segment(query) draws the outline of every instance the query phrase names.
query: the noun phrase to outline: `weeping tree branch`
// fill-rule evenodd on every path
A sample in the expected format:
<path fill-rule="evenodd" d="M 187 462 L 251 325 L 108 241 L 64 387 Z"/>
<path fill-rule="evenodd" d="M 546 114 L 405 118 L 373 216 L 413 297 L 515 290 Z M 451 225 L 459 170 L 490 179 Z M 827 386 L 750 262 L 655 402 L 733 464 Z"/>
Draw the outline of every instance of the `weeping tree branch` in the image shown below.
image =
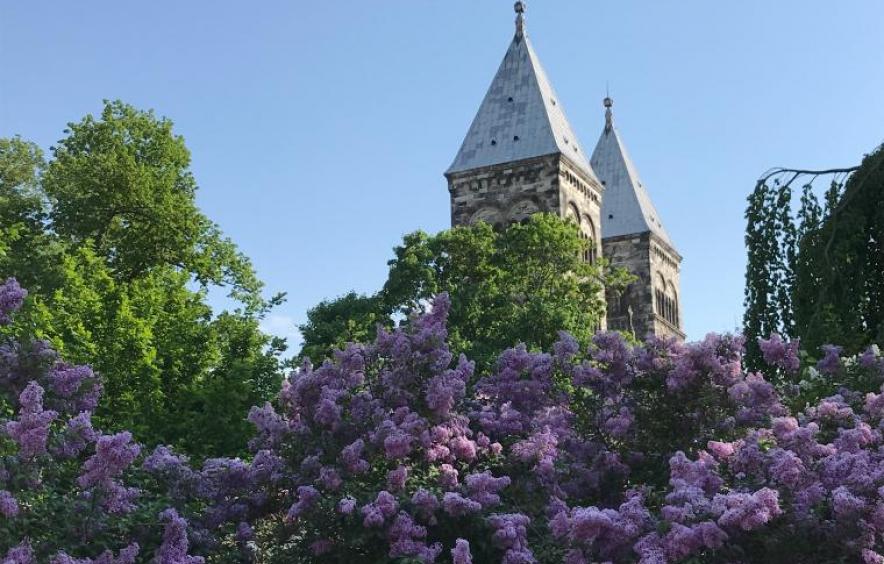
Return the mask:
<path fill-rule="evenodd" d="M 789 193 L 790 187 L 797 181 L 802 180 L 805 185 L 812 185 L 822 176 L 827 176 L 832 178 L 836 183 L 839 178 L 843 179 L 849 176 L 860 168 L 859 166 L 852 166 L 850 167 L 836 167 L 825 169 L 803 169 L 779 167 L 772 168 L 764 172 L 757 181 L 754 193 L 757 194 L 762 191 L 769 190 L 773 193 L 780 193 L 780 198 Z M 751 263 L 747 268 L 747 316 L 751 308 L 759 307 L 766 308 L 761 304 L 766 303 L 765 300 L 754 305 L 750 305 L 750 283 L 748 270 L 752 269 Z M 770 262 L 772 258 L 769 257 L 760 259 L 768 266 L 764 267 L 769 270 L 777 270 L 778 267 Z M 828 268 L 832 267 L 827 253 L 829 247 L 827 246 L 824 260 Z M 844 202 L 839 202 L 838 210 L 834 209 L 830 210 L 830 217 L 840 210 Z M 771 210 L 763 211 L 767 204 L 756 204 L 762 206 L 761 213 L 775 213 Z M 775 317 L 770 319 L 765 318 L 767 323 L 772 323 L 776 324 L 780 321 L 774 321 Z M 783 280 L 769 282 L 775 286 L 784 283 Z M 791 199 L 790 196 L 787 200 L 786 206 L 791 208 Z M 760 310 L 754 313 L 763 317 L 769 313 L 761 313 Z M 775 307 L 786 307 L 785 304 L 780 304 Z M 780 200 L 775 206 L 781 206 L 782 202 Z M 789 331 L 788 327 L 784 326 L 782 330 Z M 770 248 L 766 251 L 759 251 L 756 249 L 757 252 L 770 252 Z M 782 231 L 774 235 L 777 236 L 782 235 Z M 772 291 L 771 287 L 763 291 Z M 759 318 L 757 323 L 762 323 L 761 318 Z M 750 212 L 747 208 L 747 218 Z M 774 298 L 775 303 L 779 298 Z M 789 268 L 795 266 L 790 264 Z M 783 319 L 782 323 L 787 323 Z M 757 217 L 755 221 L 760 220 Z M 749 205 L 751 210 L 752 204 Z"/>
<path fill-rule="evenodd" d="M 756 184 L 756 189 L 767 183 L 769 179 L 778 175 L 790 173 L 792 176 L 787 182 L 779 187 L 781 189 L 788 189 L 794 181 L 801 176 L 806 175 L 811 175 L 813 176 L 808 184 L 812 184 L 819 176 L 844 174 L 848 175 L 858 170 L 861 166 L 857 165 L 850 167 L 825 169 L 821 170 L 793 169 L 778 167 L 772 168 L 765 172 L 758 180 Z M 831 268 L 831 263 L 829 255 L 829 251 L 834 239 L 835 231 L 833 222 L 833 228 L 830 233 L 830 237 L 824 250 L 824 256 L 827 266 Z M 831 210 L 830 217 L 834 222 L 834 217 L 842 210 L 850 198 L 846 193 L 836 207 Z"/>
<path fill-rule="evenodd" d="M 802 175 L 814 175 L 814 178 L 822 175 L 848 173 L 852 173 L 860 168 L 859 165 L 843 168 L 836 168 L 821 170 L 815 170 L 795 169 L 776 167 L 770 169 L 763 174 L 758 180 L 756 186 L 759 186 L 767 182 L 770 178 L 779 174 L 792 173 L 793 177 L 789 181 L 784 187 L 789 185 L 797 178 Z"/>

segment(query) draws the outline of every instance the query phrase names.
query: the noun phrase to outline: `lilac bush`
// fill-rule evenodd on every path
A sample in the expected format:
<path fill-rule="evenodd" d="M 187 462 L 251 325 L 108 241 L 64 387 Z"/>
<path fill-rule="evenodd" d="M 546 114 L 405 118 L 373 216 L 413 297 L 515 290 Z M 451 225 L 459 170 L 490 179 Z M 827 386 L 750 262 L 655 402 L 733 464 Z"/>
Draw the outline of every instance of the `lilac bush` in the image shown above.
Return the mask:
<path fill-rule="evenodd" d="M 146 451 L 126 432 L 107 434 L 91 428 L 89 412 L 101 387 L 92 371 L 61 364 L 48 347 L 5 345 L 0 378 L 14 416 L 5 424 L 7 449 L 0 475 L 1 530 L 7 561 L 102 562 L 318 562 L 584 563 L 753 562 L 884 562 L 884 360 L 875 347 L 854 358 L 843 358 L 838 347 L 826 347 L 819 363 L 776 335 L 758 343 L 777 385 L 742 368 L 743 342 L 737 335 L 711 335 L 691 345 L 653 337 L 636 346 L 615 333 L 598 333 L 586 347 L 564 333 L 548 353 L 519 346 L 503 352 L 490 373 L 476 374 L 469 359 L 453 356 L 446 343 L 447 296 L 442 295 L 392 333 L 380 330 L 375 343 L 350 345 L 316 367 L 307 362 L 285 380 L 276 402 L 254 407 L 248 415 L 256 430 L 249 459 L 208 459 L 198 467 L 165 445 Z M 70 505 L 70 525 L 62 535 L 27 520 L 50 491 Z M 6 303 L 20 304 L 20 290 L 0 292 Z"/>
<path fill-rule="evenodd" d="M 18 339 L 3 332 L 15 311 L 22 306 L 27 293 L 12 279 L 0 284 L 0 405 L 7 416 L 0 426 L 0 551 L 4 563 L 101 564 L 129 564 L 150 559 L 154 552 L 156 562 L 170 564 L 187 560 L 167 557 L 170 526 L 160 522 L 159 511 L 170 501 L 164 489 L 154 487 L 140 463 L 140 447 L 128 431 L 107 435 L 92 427 L 91 416 L 101 393 L 100 378 L 87 366 L 72 366 L 63 362 L 48 343 Z M 179 524 L 180 536 L 187 533 Z"/>

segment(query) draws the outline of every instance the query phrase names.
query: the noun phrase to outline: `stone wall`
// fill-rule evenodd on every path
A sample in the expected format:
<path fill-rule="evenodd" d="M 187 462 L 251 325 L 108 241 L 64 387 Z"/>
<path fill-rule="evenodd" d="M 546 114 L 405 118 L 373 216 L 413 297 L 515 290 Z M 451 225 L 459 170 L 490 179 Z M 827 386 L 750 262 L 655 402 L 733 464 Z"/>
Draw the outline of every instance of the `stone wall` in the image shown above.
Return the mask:
<path fill-rule="evenodd" d="M 673 295 L 675 305 L 680 303 L 679 266 L 682 257 L 657 237 L 649 232 L 639 234 L 614 237 L 603 240 L 603 253 L 613 266 L 623 267 L 639 278 L 619 296 L 609 290 L 606 295 L 608 307 L 607 321 L 609 330 L 631 331 L 640 339 L 651 333 L 660 336 L 673 336 L 680 339 L 684 338 L 680 316 L 675 316 L 674 324 L 659 310 L 656 290 L 661 289 Z"/>
<path fill-rule="evenodd" d="M 665 242 L 656 237 L 652 237 L 650 259 L 652 271 L 654 275 L 655 303 L 655 334 L 673 336 L 684 339 L 683 326 L 681 311 L 680 270 L 681 256 Z M 661 290 L 669 302 L 669 313 L 659 312 L 658 294 L 657 290 Z"/>
<path fill-rule="evenodd" d="M 631 331 L 641 339 L 654 328 L 654 313 L 652 305 L 652 293 L 650 289 L 651 274 L 649 256 L 650 233 L 627 235 L 603 240 L 603 254 L 613 267 L 623 267 L 638 278 L 622 294 L 618 295 L 611 291 L 606 292 L 607 304 L 607 324 L 609 330 Z"/>
<path fill-rule="evenodd" d="M 553 212 L 566 217 L 569 209 L 573 209 L 576 215 L 590 219 L 598 231 L 600 213 L 601 187 L 583 174 L 560 154 L 551 155 L 445 175 L 447 176 L 451 198 L 452 226 L 469 224 L 482 220 L 492 225 L 501 226 L 514 221 L 520 221 L 537 212 Z"/>

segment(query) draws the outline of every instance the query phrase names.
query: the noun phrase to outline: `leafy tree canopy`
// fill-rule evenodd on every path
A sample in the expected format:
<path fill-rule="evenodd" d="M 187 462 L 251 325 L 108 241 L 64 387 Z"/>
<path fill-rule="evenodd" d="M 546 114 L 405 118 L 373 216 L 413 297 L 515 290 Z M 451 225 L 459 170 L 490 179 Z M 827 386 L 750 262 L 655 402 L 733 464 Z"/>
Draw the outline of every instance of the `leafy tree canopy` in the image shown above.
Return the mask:
<path fill-rule="evenodd" d="M 848 352 L 855 353 L 884 338 L 884 210 L 880 203 L 884 187 L 884 147 L 880 147 L 856 167 L 816 171 L 808 170 L 776 169 L 760 179 L 748 200 L 746 241 L 748 254 L 744 323 L 749 367 L 759 367 L 762 357 L 756 340 L 774 332 L 786 337 L 801 338 L 803 348 L 815 355 L 822 344 L 833 342 L 843 343 Z M 814 190 L 814 181 L 821 177 L 831 181 L 821 203 Z M 792 202 L 792 186 L 798 181 L 804 182 L 799 204 Z"/>
<path fill-rule="evenodd" d="M 197 207 L 195 200 L 197 184 L 190 170 L 190 154 L 181 136 L 173 133 L 172 122 L 118 101 L 106 102 L 100 118 L 88 115 L 78 123 L 68 124 L 67 136 L 54 149 L 43 179 L 43 187 L 54 203 L 50 215 L 53 228 L 61 236 L 73 242 L 93 241 L 96 252 L 106 260 L 116 280 L 132 280 L 157 267 L 172 266 L 190 274 L 201 284 L 231 285 L 235 297 L 254 307 L 260 306 L 259 293 L 261 286 L 248 260 Z"/>
<path fill-rule="evenodd" d="M 447 292 L 451 297 L 450 337 L 454 350 L 465 353 L 481 365 L 492 362 L 496 351 L 522 342 L 532 349 L 546 348 L 556 341 L 558 330 L 566 330 L 585 343 L 598 326 L 604 314 L 603 287 L 624 288 L 631 278 L 624 270 L 610 269 L 601 260 L 593 265 L 583 260 L 586 241 L 581 238 L 576 226 L 551 214 L 535 214 L 528 221 L 497 231 L 485 223 L 454 228 L 432 236 L 419 231 L 405 236 L 402 245 L 395 248 L 387 281 L 377 294 L 367 297 L 351 293 L 336 300 L 323 302 L 308 312 L 308 321 L 300 327 L 305 340 L 301 356 L 319 360 L 344 343 L 372 337 L 377 323 L 389 325 L 440 292 Z"/>
<path fill-rule="evenodd" d="M 265 336 L 257 329 L 261 317 L 283 297 L 262 298 L 262 285 L 247 259 L 195 205 L 196 182 L 189 168 L 190 155 L 182 137 L 174 133 L 170 121 L 117 101 L 105 103 L 101 115 L 72 123 L 46 163 L 38 146 L 19 138 L 0 139 L 0 277 L 15 276 L 30 288 L 29 300 L 13 328 L 19 334 L 48 340 L 72 362 L 91 363 L 106 390 L 94 415 L 105 429 L 130 429 L 146 444 L 171 443 L 198 457 L 243 452 L 249 431 L 243 410 L 270 397 L 280 379 L 285 342 Z M 238 310 L 216 315 L 206 301 L 211 287 L 227 287 Z"/>

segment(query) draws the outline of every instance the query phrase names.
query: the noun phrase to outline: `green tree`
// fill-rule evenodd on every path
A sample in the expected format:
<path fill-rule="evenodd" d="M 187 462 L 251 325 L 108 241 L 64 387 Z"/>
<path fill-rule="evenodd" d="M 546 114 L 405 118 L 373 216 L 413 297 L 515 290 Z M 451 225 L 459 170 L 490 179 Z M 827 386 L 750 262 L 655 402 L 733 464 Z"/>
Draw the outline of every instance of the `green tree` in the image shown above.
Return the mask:
<path fill-rule="evenodd" d="M 59 245 L 45 230 L 44 226 L 49 203 L 39 181 L 46 162 L 41 149 L 34 144 L 17 137 L 0 139 L 0 272 L 15 270 L 21 282 L 36 291 L 53 286 L 52 276 L 46 276 L 58 263 Z M 20 260 L 26 256 L 28 260 Z"/>
<path fill-rule="evenodd" d="M 47 164 L 37 146 L 17 138 L 0 140 L 0 278 L 15 276 L 31 290 L 27 306 L 17 319 L 15 330 L 51 341 L 70 362 L 91 363 L 102 379 L 105 390 L 95 420 L 105 429 L 131 429 L 141 442 L 173 444 L 198 457 L 243 453 L 251 429 L 244 416 L 248 407 L 272 397 L 281 376 L 284 342 L 260 333 L 259 319 L 283 299 L 280 295 L 266 301 L 261 294 L 262 286 L 249 261 L 195 205 L 196 182 L 189 169 L 190 156 L 182 138 L 174 134 L 171 121 L 118 102 L 106 102 L 100 118 L 89 116 L 69 126 L 68 135 L 59 142 Z M 219 287 L 227 288 L 238 309 L 217 315 L 208 304 L 208 293 Z"/>
<path fill-rule="evenodd" d="M 810 229 L 800 248 L 801 262 L 793 292 L 799 305 L 796 309 L 797 332 L 809 350 L 815 350 L 822 344 L 834 342 L 844 345 L 848 353 L 855 353 L 873 343 L 884 343 L 884 234 L 884 207 L 880 204 L 884 191 L 884 145 L 866 157 L 844 184 L 833 183 L 825 197 L 825 207 L 818 226 Z"/>
<path fill-rule="evenodd" d="M 87 115 L 81 122 L 68 124 L 68 136 L 59 142 L 44 173 L 43 188 L 54 203 L 50 213 L 53 229 L 62 237 L 76 243 L 92 241 L 97 253 L 104 258 L 116 280 L 133 280 L 159 266 L 172 266 L 190 274 L 201 284 L 229 285 L 235 297 L 256 308 L 261 306 L 259 294 L 261 286 L 248 260 L 197 207 L 195 200 L 197 184 L 189 169 L 190 155 L 182 137 L 174 134 L 171 121 L 117 101 L 106 102 L 100 118 Z"/>
<path fill-rule="evenodd" d="M 322 301 L 307 312 L 308 322 L 300 326 L 304 343 L 300 352 L 300 357 L 320 360 L 331 356 L 334 350 L 342 348 L 348 343 L 369 342 L 374 338 L 376 324 L 384 322 L 387 318 L 381 313 L 383 309 L 379 297 L 362 295 L 355 292 L 350 292 L 336 299 Z"/>
<path fill-rule="evenodd" d="M 799 337 L 808 353 L 816 354 L 822 344 L 836 342 L 845 346 L 848 352 L 857 352 L 872 343 L 884 341 L 884 224 L 884 212 L 880 203 L 884 182 L 884 147 L 880 147 L 856 167 L 822 170 L 775 169 L 761 178 L 749 198 L 746 239 L 748 255 L 744 323 L 744 333 L 747 338 L 747 365 L 753 370 L 762 365 L 756 339 L 777 332 L 786 337 Z M 831 179 L 821 205 L 813 190 L 814 180 L 821 177 Z M 791 186 L 800 179 L 805 182 L 797 209 L 793 209 Z"/>
<path fill-rule="evenodd" d="M 603 286 L 623 289 L 631 278 L 624 270 L 607 268 L 603 261 L 591 264 L 583 260 L 586 242 L 581 238 L 576 225 L 549 214 L 535 214 L 526 223 L 513 224 L 501 232 L 484 223 L 454 228 L 432 236 L 419 231 L 405 236 L 403 244 L 395 248 L 387 282 L 375 296 L 360 296 L 351 293 L 337 300 L 323 302 L 308 312 L 308 321 L 300 327 L 305 340 L 301 356 L 327 355 L 330 350 L 364 335 L 372 338 L 375 324 L 391 325 L 395 319 L 405 319 L 408 312 L 438 293 L 447 292 L 450 296 L 449 334 L 453 349 L 484 365 L 491 363 L 500 349 L 523 343 L 533 349 L 549 348 L 556 339 L 559 330 L 567 330 L 584 343 L 593 334 L 604 314 Z"/>

